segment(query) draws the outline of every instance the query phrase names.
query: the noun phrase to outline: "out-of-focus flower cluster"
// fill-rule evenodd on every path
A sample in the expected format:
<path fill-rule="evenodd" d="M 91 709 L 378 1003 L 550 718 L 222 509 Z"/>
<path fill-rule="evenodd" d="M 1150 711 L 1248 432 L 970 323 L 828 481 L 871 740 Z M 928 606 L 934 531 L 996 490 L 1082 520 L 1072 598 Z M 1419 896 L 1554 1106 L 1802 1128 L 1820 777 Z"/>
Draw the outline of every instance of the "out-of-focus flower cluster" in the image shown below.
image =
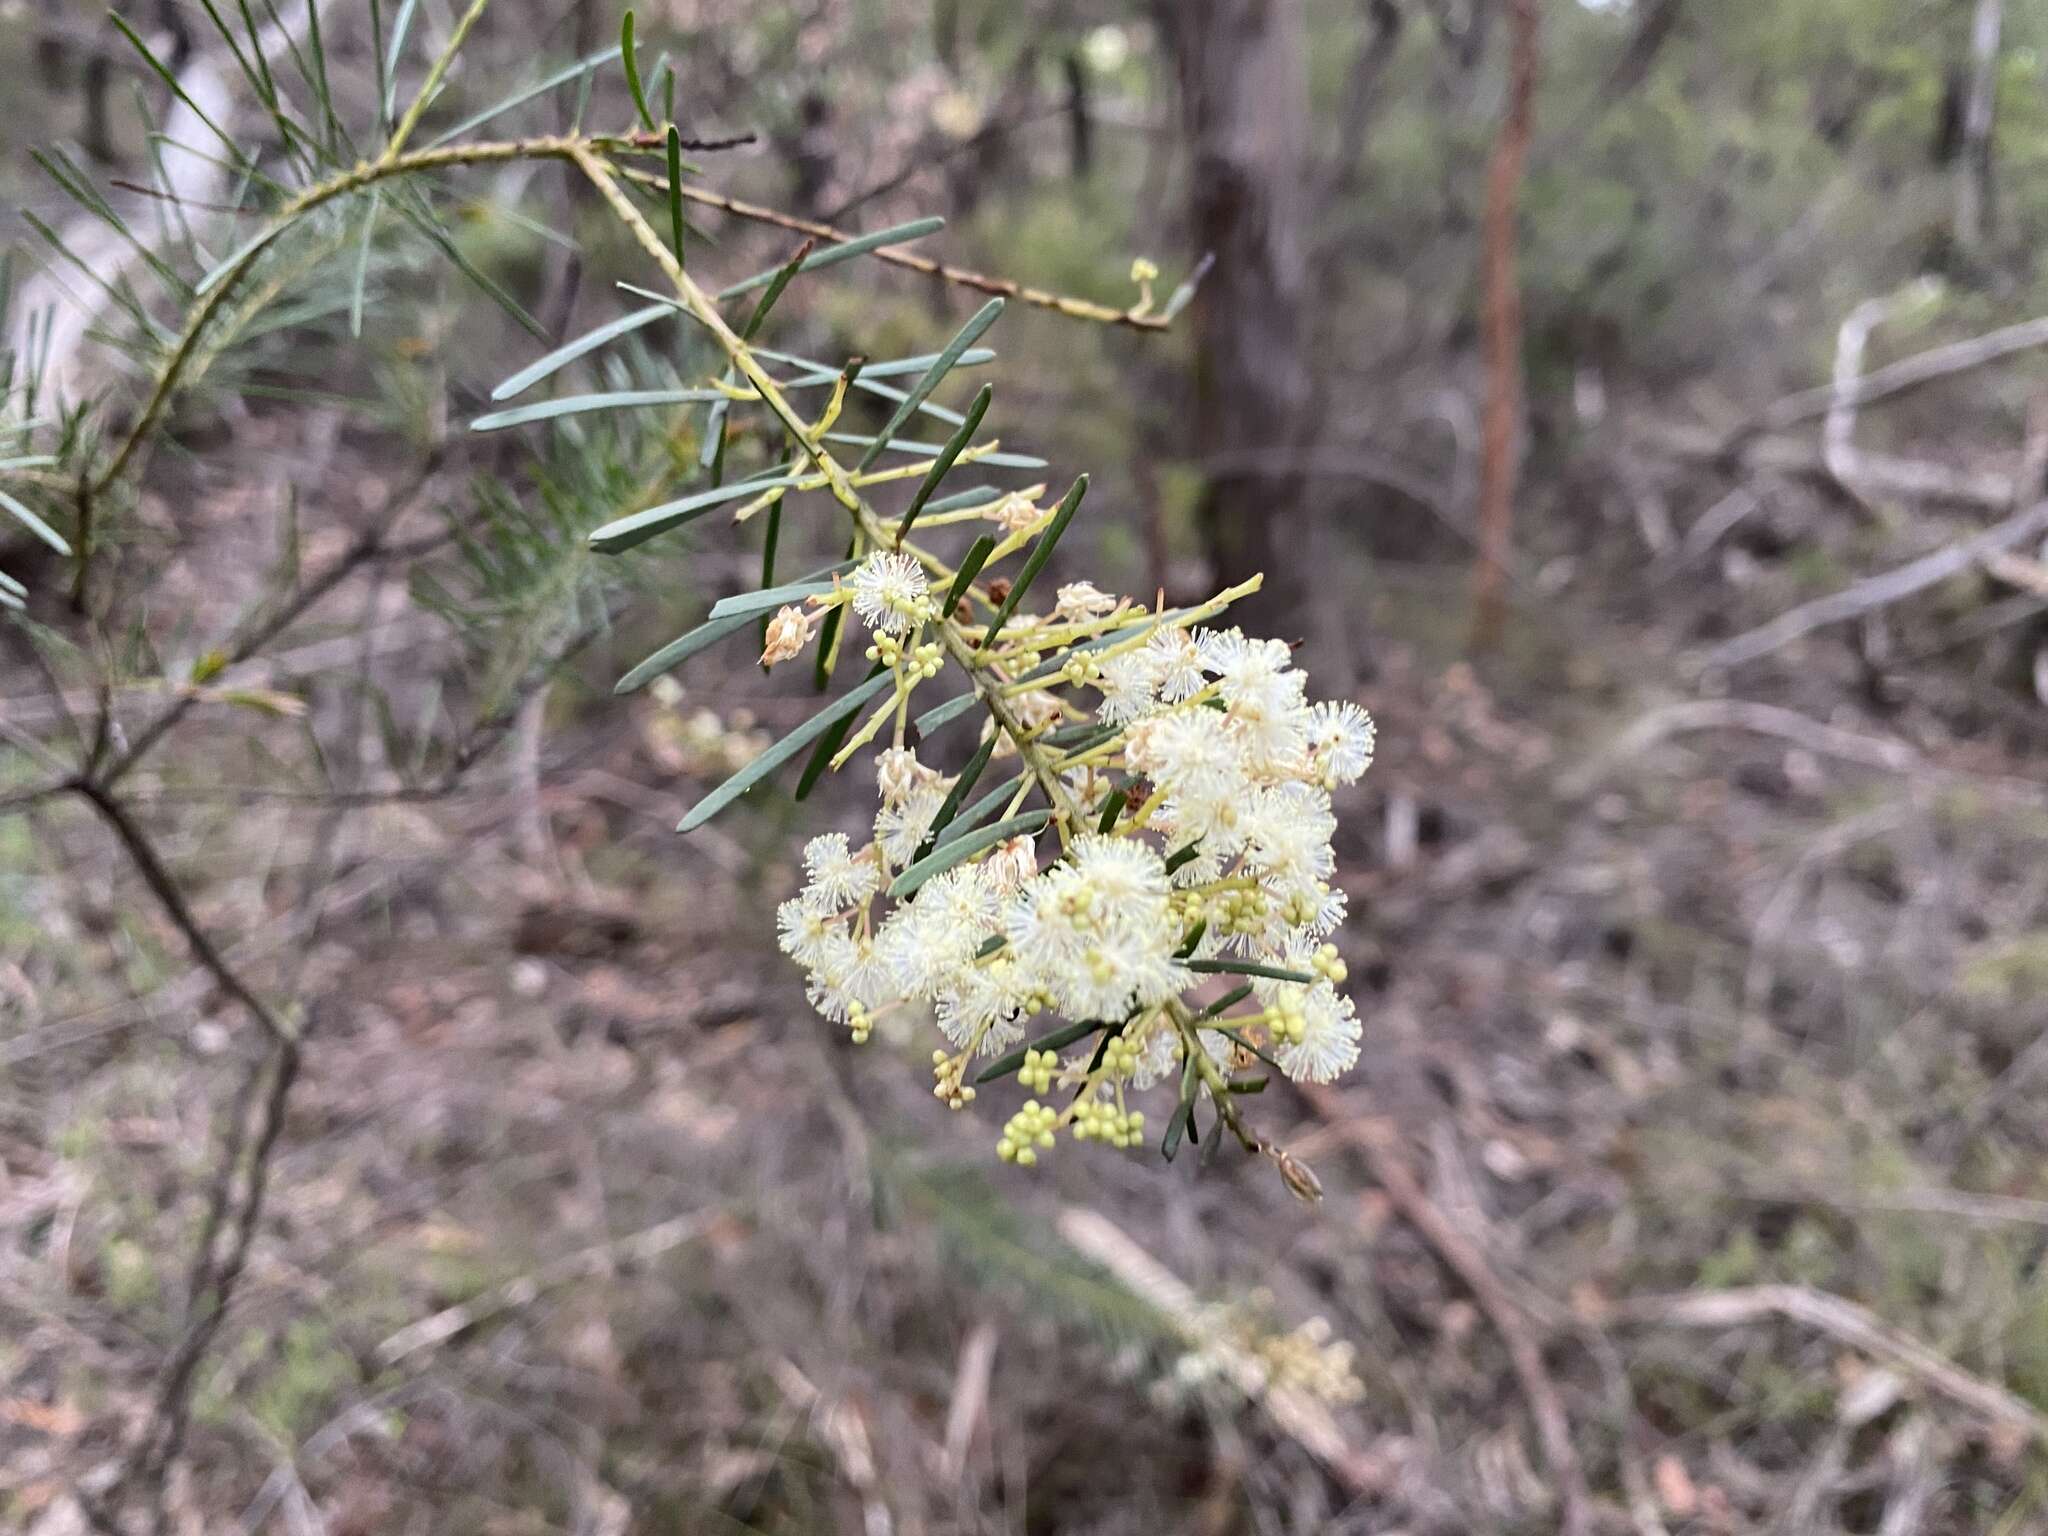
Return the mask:
<path fill-rule="evenodd" d="M 1237 592 L 1187 611 L 1149 610 L 1080 582 L 1061 588 L 1050 612 L 1013 614 L 986 629 L 954 618 L 954 643 L 970 645 L 984 737 L 964 780 L 928 767 L 908 723 L 910 693 L 940 669 L 943 623 L 918 559 L 878 550 L 831 590 L 777 616 L 766 661 L 789 659 L 810 639 L 820 613 L 843 604 L 868 628 L 868 658 L 897 682 L 834 762 L 895 724 L 877 759 L 878 807 L 868 841 L 827 833 L 805 847 L 805 885 L 777 914 L 781 947 L 806 969 L 813 1006 L 864 1042 L 878 1026 L 930 1017 L 947 1043 L 933 1054 L 936 1094 L 957 1108 L 975 1097 L 975 1081 L 1014 1072 L 1031 1095 L 1004 1126 L 996 1147 L 1002 1159 L 1031 1166 L 1063 1136 L 1124 1149 L 1147 1139 L 1140 1097 L 1155 1089 L 1178 1120 L 1204 1107 L 1236 1127 L 1235 1101 L 1267 1066 L 1299 1081 L 1329 1082 L 1356 1062 L 1361 1032 L 1332 938 L 1346 911 L 1334 877 L 1332 789 L 1356 781 L 1373 761 L 1374 723 L 1355 703 L 1312 702 L 1286 644 L 1207 625 Z M 983 514 L 1007 526 L 1017 510 L 1001 506 Z"/>

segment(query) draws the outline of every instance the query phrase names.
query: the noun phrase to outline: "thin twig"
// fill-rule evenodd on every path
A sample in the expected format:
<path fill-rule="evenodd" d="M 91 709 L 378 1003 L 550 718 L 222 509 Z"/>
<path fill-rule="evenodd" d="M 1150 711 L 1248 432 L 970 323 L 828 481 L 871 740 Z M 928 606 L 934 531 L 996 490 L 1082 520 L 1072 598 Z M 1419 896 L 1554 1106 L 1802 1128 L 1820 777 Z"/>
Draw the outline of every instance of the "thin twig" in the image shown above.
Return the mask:
<path fill-rule="evenodd" d="M 1067 317 L 1146 331 L 1170 330 L 1173 318 L 1164 314 L 1121 309 L 990 276 L 917 255 L 901 247 L 883 247 L 870 253 L 879 261 L 930 276 L 958 286 L 1055 311 Z M 857 237 L 830 224 L 789 214 L 687 184 L 679 188 L 682 199 L 738 217 L 837 244 Z M 620 174 L 626 179 L 667 193 L 667 178 L 652 173 L 622 168 Z"/>
<path fill-rule="evenodd" d="M 296 1047 L 297 1029 L 260 998 L 231 966 L 196 917 L 176 881 L 164 865 L 155 848 L 124 805 L 104 785 L 90 778 L 75 782 L 70 788 L 90 803 L 115 834 L 200 965 L 212 975 L 223 991 L 237 1002 L 281 1045 Z"/>
<path fill-rule="evenodd" d="M 1784 1284 L 1633 1298 L 1617 1305 L 1612 1314 L 1618 1321 L 1699 1329 L 1729 1329 L 1776 1317 L 1804 1324 L 1920 1381 L 1924 1386 L 1989 1421 L 2048 1445 L 2048 1414 L 2004 1388 L 1973 1375 L 1925 1343 L 1896 1328 L 1855 1302 L 1804 1286 Z"/>
<path fill-rule="evenodd" d="M 1971 537 L 1953 543 L 1899 567 L 1793 609 L 1766 624 L 1714 646 L 1698 657 L 1701 668 L 1727 669 L 1766 655 L 1818 629 L 1852 619 L 1894 604 L 1962 572 L 1986 558 L 2048 532 L 2048 500 L 2043 500 Z"/>
<path fill-rule="evenodd" d="M 1359 1118 L 1335 1091 L 1314 1085 L 1300 1085 L 1305 1098 L 1345 1141 L 1356 1148 L 1403 1218 L 1423 1236 L 1444 1263 L 1459 1277 L 1502 1339 L 1519 1386 L 1535 1422 L 1544 1457 L 1558 1488 L 1562 1536 L 1585 1536 L 1591 1529 L 1591 1498 L 1575 1449 L 1571 1423 L 1545 1364 L 1533 1327 L 1480 1248 L 1432 1202 L 1397 1144 L 1394 1129 L 1382 1121 Z"/>
<path fill-rule="evenodd" d="M 585 1248 L 401 1328 L 376 1346 L 375 1357 L 386 1369 L 410 1355 L 446 1341 L 488 1319 L 532 1303 L 542 1292 L 576 1280 L 603 1274 L 620 1263 L 645 1263 L 695 1239 L 706 1231 L 719 1214 L 718 1208 L 684 1213 L 630 1235 Z"/>

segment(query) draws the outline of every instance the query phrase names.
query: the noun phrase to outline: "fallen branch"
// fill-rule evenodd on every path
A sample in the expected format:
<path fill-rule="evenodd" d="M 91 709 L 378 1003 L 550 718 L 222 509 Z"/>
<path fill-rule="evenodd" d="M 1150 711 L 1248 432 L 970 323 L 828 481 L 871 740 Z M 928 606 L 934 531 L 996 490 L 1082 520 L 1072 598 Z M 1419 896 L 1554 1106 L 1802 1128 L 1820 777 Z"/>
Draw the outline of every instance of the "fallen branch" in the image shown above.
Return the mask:
<path fill-rule="evenodd" d="M 1857 499 L 1867 501 L 1863 484 L 1863 456 L 1853 443 L 1859 405 L 1855 392 L 1869 335 L 1880 323 L 1928 301 L 1938 290 L 1932 279 L 1923 278 L 1885 297 L 1869 299 L 1855 306 L 1839 327 L 1829 403 L 1822 431 L 1823 459 L 1827 469 L 1839 485 Z"/>
<path fill-rule="evenodd" d="M 1394 1130 L 1383 1121 L 1359 1118 L 1332 1089 L 1302 1084 L 1300 1091 L 1337 1134 L 1363 1154 L 1369 1170 L 1404 1219 L 1430 1244 L 1444 1264 L 1458 1276 L 1505 1344 L 1517 1382 L 1534 1420 L 1545 1461 L 1559 1490 L 1561 1536 L 1583 1536 L 1591 1530 L 1591 1498 L 1575 1449 L 1570 1420 L 1546 1367 L 1533 1326 L 1477 1244 L 1433 1203 L 1396 1143 Z"/>
<path fill-rule="evenodd" d="M 1384 1490 L 1391 1473 L 1378 1457 L 1351 1445 L 1325 1405 L 1302 1391 L 1269 1383 L 1267 1371 L 1244 1350 L 1214 1338 L 1203 1322 L 1202 1309 L 1193 1291 L 1107 1218 L 1094 1211 L 1070 1206 L 1061 1211 L 1056 1224 L 1061 1237 L 1084 1257 L 1101 1266 L 1141 1300 L 1155 1308 L 1175 1329 L 1219 1361 L 1232 1384 L 1259 1405 L 1276 1426 L 1322 1464 L 1355 1497 Z"/>
<path fill-rule="evenodd" d="M 1865 495 L 1876 498 L 1935 502 L 2002 511 L 2011 507 L 2011 483 L 2007 476 L 1991 472 L 1960 469 L 1920 460 L 1862 451 L 1857 456 L 1858 485 Z M 1702 430 L 1663 428 L 1654 434 L 1655 445 L 1683 461 L 1752 468 L 1833 486 L 1838 482 L 1811 440 L 1753 436 L 1750 428 L 1726 438 Z"/>
<path fill-rule="evenodd" d="M 1762 657 L 1813 631 L 1881 609 L 1935 585 L 1987 558 L 2048 532 L 2048 500 L 2043 500 L 1983 531 L 1899 567 L 1793 609 L 1766 624 L 1713 647 L 1697 658 L 1702 669 L 1725 669 Z"/>
<path fill-rule="evenodd" d="M 1737 729 L 1780 738 L 1818 754 L 1896 773 L 1912 772 L 1923 765 L 1921 754 L 1909 744 L 1895 738 L 1867 736 L 1819 721 L 1788 708 L 1745 700 L 1713 699 L 1680 702 L 1653 709 L 1640 717 L 1598 753 L 1562 777 L 1557 788 L 1567 798 L 1579 798 L 1596 788 L 1620 765 L 1635 758 L 1671 736 L 1691 731 Z"/>
<path fill-rule="evenodd" d="M 1943 378 L 1966 372 L 2018 353 L 2048 346 L 2048 317 L 2039 317 L 1976 337 L 1930 349 L 1864 374 L 1845 389 L 1835 383 L 1803 390 L 1781 398 L 1735 434 L 1730 441 L 1769 431 L 1783 430 L 1824 416 L 1839 403 L 1858 407 L 1907 392 Z"/>
<path fill-rule="evenodd" d="M 1689 1328 L 1727 1329 L 1776 1317 L 1804 1324 L 1915 1379 L 1933 1391 L 1990 1422 L 2048 1445 L 2048 1415 L 1999 1385 L 1970 1374 L 1931 1347 L 1887 1323 L 1862 1306 L 1833 1295 L 1797 1285 L 1764 1285 L 1734 1289 L 1636 1298 L 1618 1304 L 1611 1314 L 1618 1321 Z"/>
<path fill-rule="evenodd" d="M 411 1354 L 443 1342 L 492 1317 L 530 1304 L 544 1292 L 571 1282 L 608 1273 L 618 1262 L 645 1263 L 701 1236 L 718 1214 L 715 1209 L 678 1215 L 639 1232 L 572 1253 L 460 1303 L 425 1317 L 395 1332 L 376 1346 L 375 1357 L 386 1368 Z"/>

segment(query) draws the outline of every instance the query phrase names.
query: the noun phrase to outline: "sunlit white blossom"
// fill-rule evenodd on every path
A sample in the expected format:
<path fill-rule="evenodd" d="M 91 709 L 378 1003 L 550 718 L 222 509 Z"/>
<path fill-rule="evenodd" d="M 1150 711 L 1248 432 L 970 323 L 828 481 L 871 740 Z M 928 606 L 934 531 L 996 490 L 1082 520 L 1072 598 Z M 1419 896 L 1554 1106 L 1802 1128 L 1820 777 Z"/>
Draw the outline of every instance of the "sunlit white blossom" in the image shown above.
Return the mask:
<path fill-rule="evenodd" d="M 889 633 L 904 633 L 913 627 L 929 590 L 924 568 L 911 556 L 895 551 L 877 550 L 869 555 L 849 578 L 855 612 L 874 630 Z"/>

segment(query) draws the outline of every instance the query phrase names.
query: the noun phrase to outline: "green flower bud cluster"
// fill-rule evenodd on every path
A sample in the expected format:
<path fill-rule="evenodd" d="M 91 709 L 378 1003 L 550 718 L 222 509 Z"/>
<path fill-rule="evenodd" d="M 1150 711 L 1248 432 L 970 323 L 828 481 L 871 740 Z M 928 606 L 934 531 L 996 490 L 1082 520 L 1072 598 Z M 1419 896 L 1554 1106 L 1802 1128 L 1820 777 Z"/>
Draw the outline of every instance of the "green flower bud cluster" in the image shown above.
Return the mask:
<path fill-rule="evenodd" d="M 1074 1114 L 1072 1133 L 1077 1141 L 1099 1141 L 1118 1149 L 1131 1149 L 1142 1142 L 1145 1119 L 1143 1111 L 1121 1111 L 1111 1102 L 1090 1099 L 1077 1105 Z"/>
<path fill-rule="evenodd" d="M 847 1021 L 850 1029 L 853 1043 L 857 1045 L 865 1045 L 871 1037 L 874 1023 L 874 1015 L 862 1004 L 856 1000 L 849 1005 Z"/>
<path fill-rule="evenodd" d="M 1288 987 L 1276 996 L 1268 1006 L 1268 1026 L 1276 1045 L 1298 1044 L 1305 1039 L 1307 1027 L 1306 1005 L 1300 987 Z"/>
<path fill-rule="evenodd" d="M 1133 1076 L 1138 1068 L 1142 1053 L 1140 1047 L 1126 1035 L 1118 1035 L 1107 1042 L 1104 1053 L 1102 1066 L 1110 1078 L 1118 1080 L 1126 1080 Z"/>
<path fill-rule="evenodd" d="M 1272 908 L 1272 898 L 1261 888 L 1221 891 L 1209 899 L 1211 931 L 1227 934 L 1255 934 L 1265 931 Z"/>
<path fill-rule="evenodd" d="M 1319 947 L 1312 958 L 1312 968 L 1317 975 L 1330 982 L 1333 986 L 1342 984 L 1348 978 L 1348 967 L 1339 954 L 1335 944 L 1325 943 Z"/>
<path fill-rule="evenodd" d="M 1027 1101 L 1017 1113 L 1010 1118 L 997 1145 L 997 1155 L 1003 1162 L 1012 1162 L 1024 1167 L 1035 1166 L 1038 1151 L 1052 1148 L 1058 1115 L 1056 1111 L 1033 1099 Z"/>
<path fill-rule="evenodd" d="M 1023 1065 L 1018 1074 L 1019 1081 L 1026 1090 L 1038 1093 L 1049 1093 L 1059 1064 L 1057 1052 L 1050 1050 L 1027 1049 Z"/>

